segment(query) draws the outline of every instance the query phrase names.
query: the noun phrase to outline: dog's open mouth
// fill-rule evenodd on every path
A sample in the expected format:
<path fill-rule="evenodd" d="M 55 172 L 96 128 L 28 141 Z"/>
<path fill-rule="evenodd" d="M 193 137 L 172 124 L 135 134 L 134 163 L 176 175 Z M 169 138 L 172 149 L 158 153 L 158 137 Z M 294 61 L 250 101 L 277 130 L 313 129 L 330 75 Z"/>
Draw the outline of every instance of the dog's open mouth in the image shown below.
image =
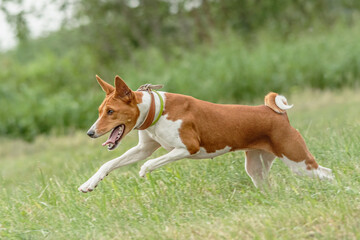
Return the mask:
<path fill-rule="evenodd" d="M 123 124 L 120 125 L 114 128 L 110 134 L 109 139 L 108 137 L 107 141 L 102 144 L 103 146 L 108 145 L 108 150 L 112 150 L 116 148 L 123 136 L 125 131 L 125 125 Z"/>

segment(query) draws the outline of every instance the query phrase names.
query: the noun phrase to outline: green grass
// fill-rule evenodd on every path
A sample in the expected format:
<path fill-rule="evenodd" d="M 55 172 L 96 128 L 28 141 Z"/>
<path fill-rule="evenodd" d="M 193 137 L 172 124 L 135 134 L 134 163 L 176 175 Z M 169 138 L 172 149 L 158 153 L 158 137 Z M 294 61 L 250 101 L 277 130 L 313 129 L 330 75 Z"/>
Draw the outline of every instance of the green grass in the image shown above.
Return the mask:
<path fill-rule="evenodd" d="M 139 177 L 138 172 L 142 162 L 116 170 L 101 182 L 96 190 L 87 194 L 79 193 L 76 188 L 89 178 L 104 162 L 117 156 L 136 144 L 137 139 L 136 134 L 126 137 L 116 152 L 109 152 L 100 145 L 104 138 L 95 140 L 88 138 L 84 132 L 77 132 L 72 135 L 39 137 L 31 144 L 16 140 L 0 139 L 0 185 L 0 239 L 195 239 L 359 239 L 360 190 L 360 167 L 359 160 L 360 138 L 360 97 L 357 90 L 344 90 L 335 92 L 300 91 L 289 98 L 289 102 L 294 103 L 295 107 L 289 112 L 290 121 L 303 135 L 310 149 L 320 164 L 333 169 L 337 180 L 330 182 L 294 176 L 278 159 L 274 164 L 270 176 L 271 188 L 262 192 L 255 188 L 244 170 L 244 158 L 242 152 L 230 153 L 212 160 L 182 160 L 165 166 L 153 172 L 145 180 Z M 162 155 L 165 150 L 158 150 L 155 155 Z"/>

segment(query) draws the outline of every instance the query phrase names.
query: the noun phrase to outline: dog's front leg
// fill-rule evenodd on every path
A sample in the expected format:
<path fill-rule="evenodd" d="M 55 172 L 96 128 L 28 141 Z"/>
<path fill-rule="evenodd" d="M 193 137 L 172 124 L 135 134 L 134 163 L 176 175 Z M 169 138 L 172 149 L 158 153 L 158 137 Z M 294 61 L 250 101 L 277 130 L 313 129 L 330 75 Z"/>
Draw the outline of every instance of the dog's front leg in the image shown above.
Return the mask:
<path fill-rule="evenodd" d="M 145 143 L 140 143 L 126 152 L 121 156 L 105 163 L 100 168 L 92 177 L 78 188 L 78 190 L 85 193 L 93 190 L 103 178 L 109 174 L 113 170 L 120 167 L 145 159 L 151 155 L 160 145 L 156 142 L 147 142 Z"/>
<path fill-rule="evenodd" d="M 190 154 L 188 150 L 184 148 L 176 148 L 174 149 L 168 153 L 160 157 L 153 159 L 147 161 L 143 164 L 139 173 L 140 177 L 145 177 L 145 174 L 154 170 L 168 163 L 185 158 L 190 156 Z"/>

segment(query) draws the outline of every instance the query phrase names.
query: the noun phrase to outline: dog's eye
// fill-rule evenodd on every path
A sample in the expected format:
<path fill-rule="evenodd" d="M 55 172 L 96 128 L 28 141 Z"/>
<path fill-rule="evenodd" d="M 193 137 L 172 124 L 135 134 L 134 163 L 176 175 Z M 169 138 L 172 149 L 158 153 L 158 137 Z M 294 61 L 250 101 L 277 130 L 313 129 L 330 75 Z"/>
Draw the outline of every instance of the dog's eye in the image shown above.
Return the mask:
<path fill-rule="evenodd" d="M 114 111 L 110 109 L 110 110 L 107 111 L 108 116 L 109 115 L 113 115 L 112 114 Z"/>

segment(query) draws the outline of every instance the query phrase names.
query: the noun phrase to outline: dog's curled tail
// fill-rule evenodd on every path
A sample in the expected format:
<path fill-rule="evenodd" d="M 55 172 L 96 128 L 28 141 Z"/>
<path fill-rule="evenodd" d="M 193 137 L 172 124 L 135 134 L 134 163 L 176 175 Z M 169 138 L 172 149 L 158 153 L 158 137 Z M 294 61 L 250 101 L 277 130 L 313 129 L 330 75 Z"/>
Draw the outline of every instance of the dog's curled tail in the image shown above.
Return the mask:
<path fill-rule="evenodd" d="M 274 111 L 281 114 L 287 112 L 285 111 L 293 107 L 293 105 L 288 105 L 287 100 L 284 96 L 278 94 L 273 92 L 269 92 L 265 97 L 264 101 L 266 106 L 267 106 L 273 110 Z"/>

